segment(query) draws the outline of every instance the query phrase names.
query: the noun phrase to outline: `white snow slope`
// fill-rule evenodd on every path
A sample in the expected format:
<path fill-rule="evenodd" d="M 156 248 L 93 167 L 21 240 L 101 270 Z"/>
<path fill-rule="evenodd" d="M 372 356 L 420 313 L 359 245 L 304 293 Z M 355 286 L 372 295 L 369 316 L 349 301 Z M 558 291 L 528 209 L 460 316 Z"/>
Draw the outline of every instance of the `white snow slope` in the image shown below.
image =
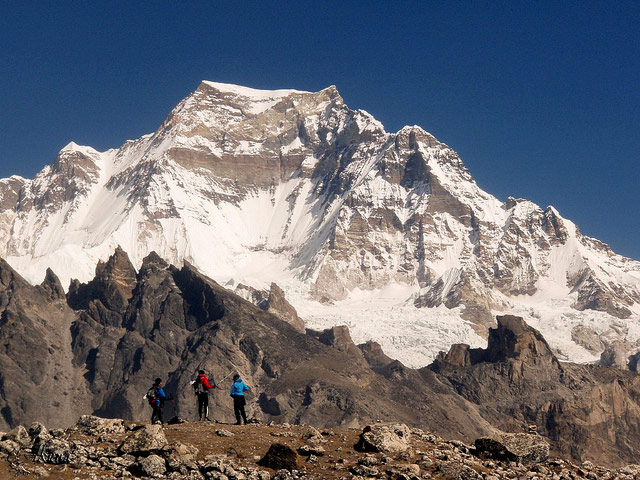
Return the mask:
<path fill-rule="evenodd" d="M 542 209 L 528 201 L 511 199 L 503 203 L 479 188 L 454 151 L 418 127 L 407 127 L 392 135 L 365 111 L 350 111 L 333 86 L 316 93 L 287 90 L 265 91 L 204 81 L 194 93 L 180 103 L 156 132 L 103 153 L 70 142 L 54 162 L 31 180 L 15 176 L 0 181 L 0 255 L 28 280 L 38 284 L 50 267 L 66 286 L 71 279 L 91 280 L 97 261 L 107 259 L 120 244 L 137 267 L 151 250 L 178 266 L 186 259 L 207 275 L 230 288 L 241 282 L 261 289 L 276 281 L 311 329 L 347 324 L 355 341 L 377 340 L 388 354 L 413 367 L 427 365 L 439 351 L 460 342 L 482 347 L 486 342 L 481 335 L 493 314 L 516 313 L 542 332 L 563 359 L 584 362 L 596 361 L 604 347 L 618 339 L 633 351 L 640 336 L 640 263 L 614 254 L 605 244 L 581 235 L 577 227 L 552 208 Z M 587 326 L 597 345 L 588 350 L 571 340 L 575 326 Z"/>

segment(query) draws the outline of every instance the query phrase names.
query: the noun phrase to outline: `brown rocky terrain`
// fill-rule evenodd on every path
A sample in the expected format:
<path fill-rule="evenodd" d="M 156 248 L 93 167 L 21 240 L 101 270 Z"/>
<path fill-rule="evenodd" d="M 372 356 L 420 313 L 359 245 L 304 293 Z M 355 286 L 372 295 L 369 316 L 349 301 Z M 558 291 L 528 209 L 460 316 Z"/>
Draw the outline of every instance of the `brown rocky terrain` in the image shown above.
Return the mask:
<path fill-rule="evenodd" d="M 550 446 L 553 455 L 607 465 L 633 463 L 640 451 L 640 381 L 635 373 L 614 368 L 558 362 L 542 335 L 515 316 L 498 317 L 485 350 L 458 344 L 428 367 L 415 371 L 388 357 L 375 342 L 355 346 L 346 327 L 303 333 L 285 321 L 225 289 L 187 264 L 178 269 L 152 253 L 136 272 L 124 251 L 118 249 L 108 261 L 98 264 L 95 279 L 85 284 L 73 282 L 66 297 L 53 271 L 40 286 L 31 286 L 3 261 L 0 270 L 0 429 L 8 429 L 38 421 L 54 429 L 70 427 L 80 415 L 90 414 L 139 422 L 149 419 L 149 407 L 142 398 L 155 377 L 161 377 L 174 400 L 167 404 L 165 418 L 196 419 L 196 407 L 190 382 L 201 368 L 221 384 L 209 394 L 213 419 L 228 423 L 233 420 L 228 397 L 229 374 L 237 371 L 252 388 L 246 412 L 260 423 L 308 424 L 318 428 L 359 428 L 378 421 L 400 423 L 434 433 L 446 439 L 467 442 L 501 432 L 526 433 L 532 424 Z"/>
<path fill-rule="evenodd" d="M 562 479 L 625 480 L 640 478 L 640 465 L 628 465 L 615 469 L 597 466 L 590 462 L 576 463 L 549 457 L 548 445 L 542 437 L 529 434 L 508 435 L 504 434 L 477 439 L 472 445 L 457 441 L 448 441 L 434 434 L 400 424 L 373 424 L 362 429 L 328 428 L 317 429 L 308 425 L 264 425 L 253 423 L 244 426 L 189 422 L 163 426 L 125 422 L 121 420 L 84 416 L 70 429 L 49 431 L 44 425 L 34 423 L 27 429 L 22 426 L 0 436 L 0 477 L 5 478 L 53 478 L 62 480 L 134 478 L 166 478 L 174 480 L 232 479 L 256 480 L 337 479 L 443 480 Z"/>

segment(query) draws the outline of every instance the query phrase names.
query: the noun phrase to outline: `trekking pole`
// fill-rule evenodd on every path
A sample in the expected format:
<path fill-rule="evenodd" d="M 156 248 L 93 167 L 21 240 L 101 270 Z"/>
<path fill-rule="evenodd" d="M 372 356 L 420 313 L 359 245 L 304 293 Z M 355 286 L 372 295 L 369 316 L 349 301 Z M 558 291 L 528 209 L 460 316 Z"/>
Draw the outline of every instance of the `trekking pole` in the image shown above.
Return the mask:
<path fill-rule="evenodd" d="M 228 378 L 233 374 L 235 370 L 232 370 L 228 372 L 219 382 L 222 382 Z M 218 383 L 217 381 L 216 384 Z"/>

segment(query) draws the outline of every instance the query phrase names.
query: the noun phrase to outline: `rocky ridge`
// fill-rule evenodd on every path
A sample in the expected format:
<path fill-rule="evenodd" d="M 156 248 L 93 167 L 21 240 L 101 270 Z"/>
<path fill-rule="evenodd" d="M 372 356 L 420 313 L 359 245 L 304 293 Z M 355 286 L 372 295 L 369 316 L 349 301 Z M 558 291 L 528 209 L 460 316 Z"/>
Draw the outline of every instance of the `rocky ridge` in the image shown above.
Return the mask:
<path fill-rule="evenodd" d="M 105 261 L 117 245 L 124 247 L 137 269 L 152 250 L 167 262 L 179 265 L 185 260 L 221 283 L 245 284 L 262 291 L 276 278 L 295 306 L 327 304 L 351 298 L 355 290 L 370 291 L 397 284 L 406 286 L 406 297 L 418 307 L 459 309 L 458 326 L 466 318 L 483 337 L 496 312 L 516 311 L 553 333 L 559 320 L 573 327 L 583 324 L 609 345 L 605 333 L 612 324 L 627 326 L 627 333 L 616 338 L 634 354 L 638 335 L 635 328 L 640 312 L 640 263 L 615 254 L 606 244 L 585 236 L 553 207 L 542 208 L 524 199 L 508 198 L 504 203 L 479 188 L 455 151 L 415 125 L 391 134 L 366 111 L 350 109 L 334 86 L 318 92 L 263 91 L 205 81 L 173 110 L 157 131 L 106 153 L 69 143 L 52 163 L 33 179 L 14 177 L 0 181 L 0 251 L 0 255 L 32 282 L 40 281 L 47 267 L 53 267 L 65 286 L 72 277 L 90 281 L 96 261 Z M 579 352 L 599 356 L 604 347 Z M 410 338 L 405 338 L 403 348 L 414 348 Z M 539 318 L 551 310 L 554 318 Z"/>
<path fill-rule="evenodd" d="M 28 428 L 21 426 L 0 435 L 0 473 L 28 478 L 110 479 L 123 478 L 166 478 L 174 480 L 229 479 L 262 480 L 360 479 L 423 480 L 498 480 L 516 478 L 560 480 L 578 478 L 610 480 L 640 479 L 640 465 L 628 465 L 615 469 L 598 466 L 590 462 L 576 463 L 548 457 L 548 446 L 540 436 L 525 434 L 479 438 L 471 445 L 456 441 L 447 441 L 436 435 L 401 424 L 371 424 L 361 430 L 319 429 L 306 425 L 246 425 L 242 427 L 189 422 L 163 426 L 132 423 L 83 415 L 73 427 L 65 430 L 48 430 L 43 424 L 35 423 Z"/>

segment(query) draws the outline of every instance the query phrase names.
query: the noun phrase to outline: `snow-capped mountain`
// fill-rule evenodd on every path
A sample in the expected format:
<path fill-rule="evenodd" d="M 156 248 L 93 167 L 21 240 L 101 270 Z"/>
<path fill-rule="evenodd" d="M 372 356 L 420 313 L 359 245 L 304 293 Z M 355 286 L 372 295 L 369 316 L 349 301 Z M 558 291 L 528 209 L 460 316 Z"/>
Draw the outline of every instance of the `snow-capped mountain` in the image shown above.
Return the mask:
<path fill-rule="evenodd" d="M 137 266 L 151 250 L 175 265 L 187 260 L 209 276 L 231 287 L 241 283 L 260 288 L 276 282 L 311 328 L 346 322 L 355 340 L 376 339 L 388 353 L 414 366 L 423 365 L 455 341 L 481 346 L 486 328 L 498 311 L 518 314 L 544 333 L 560 355 L 578 361 L 596 360 L 604 348 L 621 341 L 632 351 L 640 334 L 640 262 L 614 254 L 607 245 L 586 236 L 552 207 L 543 209 L 528 201 L 510 198 L 504 203 L 479 188 L 455 151 L 416 125 L 391 134 L 366 111 L 349 109 L 334 86 L 316 93 L 291 90 L 264 91 L 205 81 L 173 110 L 158 131 L 105 153 L 71 143 L 32 180 L 14 176 L 0 181 L 0 255 L 31 281 L 40 282 L 50 266 L 66 285 L 73 278 L 88 281 L 98 260 L 105 260 L 119 244 Z"/>

